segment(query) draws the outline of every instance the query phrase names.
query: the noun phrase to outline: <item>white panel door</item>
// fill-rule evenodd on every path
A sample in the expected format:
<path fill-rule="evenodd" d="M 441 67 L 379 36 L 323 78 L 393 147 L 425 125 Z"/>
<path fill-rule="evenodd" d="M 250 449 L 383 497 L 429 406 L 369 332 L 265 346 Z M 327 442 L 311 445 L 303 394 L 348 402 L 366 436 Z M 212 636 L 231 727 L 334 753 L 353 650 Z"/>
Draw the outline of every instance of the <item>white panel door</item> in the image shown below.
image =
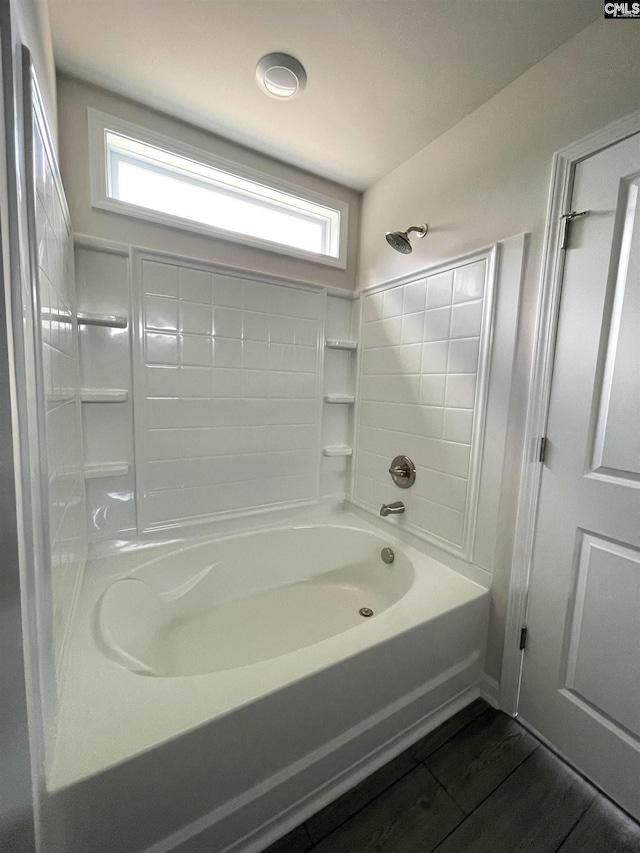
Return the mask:
<path fill-rule="evenodd" d="M 640 135 L 635 135 L 580 162 L 576 168 L 571 209 L 590 213 L 572 222 L 565 264 L 547 432 L 547 453 L 541 483 L 527 619 L 528 630 L 519 711 L 527 722 L 625 809 L 640 818 Z"/>

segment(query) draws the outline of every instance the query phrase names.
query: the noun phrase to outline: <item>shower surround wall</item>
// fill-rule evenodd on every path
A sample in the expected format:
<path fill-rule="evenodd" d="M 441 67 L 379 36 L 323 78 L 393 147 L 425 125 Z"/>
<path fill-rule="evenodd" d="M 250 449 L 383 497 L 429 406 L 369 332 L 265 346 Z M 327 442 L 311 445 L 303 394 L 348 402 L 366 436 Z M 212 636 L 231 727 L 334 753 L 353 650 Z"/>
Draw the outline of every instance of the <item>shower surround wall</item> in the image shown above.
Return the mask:
<path fill-rule="evenodd" d="M 255 510 L 265 506 L 288 505 L 317 500 L 319 487 L 319 401 L 325 293 L 218 274 L 204 265 L 139 253 L 134 262 L 138 315 L 133 322 L 140 335 L 135 344 L 136 458 L 138 521 L 139 531 Z"/>
<path fill-rule="evenodd" d="M 382 505 L 401 498 L 407 507 L 401 526 L 466 559 L 471 559 L 484 423 L 493 299 L 494 255 L 490 251 L 448 268 L 363 295 L 363 313 L 354 499 L 364 507 L 376 510 Z M 416 465 L 416 483 L 410 490 L 400 489 L 392 482 L 388 470 L 392 458 L 401 454 L 410 456 Z"/>
<path fill-rule="evenodd" d="M 349 448 L 352 406 L 322 404 L 323 393 L 354 393 L 352 354 L 324 348 L 324 339 L 350 339 L 354 301 L 351 296 L 293 282 L 85 237 L 76 237 L 75 250 L 79 311 L 105 322 L 114 317 L 121 328 L 80 324 L 82 388 L 93 401 L 82 405 L 89 532 L 93 541 L 135 537 L 143 532 L 302 503 L 345 500 L 350 457 L 324 455 L 322 448 Z"/>
<path fill-rule="evenodd" d="M 37 95 L 34 99 L 33 125 L 34 215 L 36 252 L 34 257 L 37 297 L 39 301 L 45 419 L 43 441 L 46 445 L 48 480 L 50 571 L 53 607 L 53 628 L 57 664 L 60 668 L 66 636 L 75 599 L 78 593 L 86 557 L 87 539 L 81 423 L 80 418 L 80 384 L 76 302 L 71 225 L 57 166 Z"/>

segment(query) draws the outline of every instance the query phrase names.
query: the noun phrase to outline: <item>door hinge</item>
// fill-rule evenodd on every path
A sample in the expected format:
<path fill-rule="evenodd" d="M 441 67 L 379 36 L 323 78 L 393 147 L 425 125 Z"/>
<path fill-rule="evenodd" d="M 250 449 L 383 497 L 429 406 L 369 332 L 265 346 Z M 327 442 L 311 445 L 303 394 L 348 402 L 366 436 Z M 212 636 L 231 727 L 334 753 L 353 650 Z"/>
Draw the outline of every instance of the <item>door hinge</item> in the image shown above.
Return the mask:
<path fill-rule="evenodd" d="M 544 463 L 546 458 L 547 444 L 547 440 L 546 436 L 544 436 L 539 438 L 538 443 L 538 451 L 537 458 L 539 463 Z"/>
<path fill-rule="evenodd" d="M 562 215 L 560 218 L 561 222 L 560 249 L 565 250 L 567 247 L 568 243 L 569 223 L 575 219 L 586 215 L 591 211 L 586 210 L 581 212 L 571 211 L 570 213 Z"/>
<path fill-rule="evenodd" d="M 519 650 L 524 650 L 526 645 L 527 635 L 527 627 L 526 625 L 521 628 L 519 640 Z"/>

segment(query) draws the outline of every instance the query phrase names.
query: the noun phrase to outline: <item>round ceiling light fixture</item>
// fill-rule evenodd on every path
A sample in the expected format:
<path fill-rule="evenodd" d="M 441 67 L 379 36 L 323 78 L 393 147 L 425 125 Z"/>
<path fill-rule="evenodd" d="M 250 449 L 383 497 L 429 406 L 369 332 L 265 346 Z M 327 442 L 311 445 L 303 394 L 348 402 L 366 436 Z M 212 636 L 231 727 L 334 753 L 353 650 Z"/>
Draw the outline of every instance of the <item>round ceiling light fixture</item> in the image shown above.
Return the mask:
<path fill-rule="evenodd" d="M 271 53 L 261 58 L 256 67 L 256 79 L 259 86 L 268 96 L 282 100 L 290 99 L 305 88 L 306 82 L 306 72 L 301 63 L 293 57 L 284 53 Z"/>

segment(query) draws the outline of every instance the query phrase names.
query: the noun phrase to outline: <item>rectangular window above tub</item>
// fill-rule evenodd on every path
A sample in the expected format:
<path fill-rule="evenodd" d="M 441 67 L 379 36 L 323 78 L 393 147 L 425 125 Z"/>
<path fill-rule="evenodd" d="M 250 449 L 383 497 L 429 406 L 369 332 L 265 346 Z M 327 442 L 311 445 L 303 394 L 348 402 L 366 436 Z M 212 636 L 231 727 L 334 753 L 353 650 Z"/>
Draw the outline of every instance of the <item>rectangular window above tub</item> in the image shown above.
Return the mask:
<path fill-rule="evenodd" d="M 89 120 L 92 206 L 174 227 L 178 227 L 341 268 L 346 268 L 346 244 L 348 205 L 344 202 L 323 196 L 237 164 L 122 120 L 90 109 Z"/>

